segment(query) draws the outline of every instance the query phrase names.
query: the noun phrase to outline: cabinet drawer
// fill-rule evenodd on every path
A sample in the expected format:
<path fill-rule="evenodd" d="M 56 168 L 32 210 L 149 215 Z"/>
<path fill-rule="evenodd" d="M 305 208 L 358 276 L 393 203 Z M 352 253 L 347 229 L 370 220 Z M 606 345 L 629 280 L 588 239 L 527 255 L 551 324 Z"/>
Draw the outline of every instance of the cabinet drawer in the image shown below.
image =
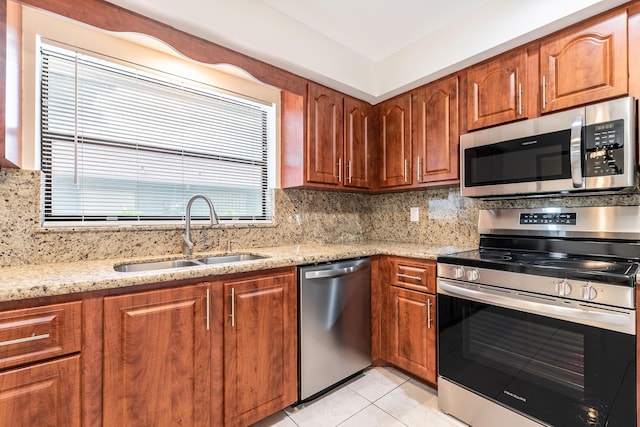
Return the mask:
<path fill-rule="evenodd" d="M 0 369 L 55 357 L 80 351 L 81 341 L 81 301 L 26 309 L 14 310 L 0 313 Z"/>
<path fill-rule="evenodd" d="M 435 293 L 435 274 L 436 266 L 435 262 L 396 258 L 391 258 L 391 278 L 392 284 L 398 286 L 409 289 L 425 292 Z"/>

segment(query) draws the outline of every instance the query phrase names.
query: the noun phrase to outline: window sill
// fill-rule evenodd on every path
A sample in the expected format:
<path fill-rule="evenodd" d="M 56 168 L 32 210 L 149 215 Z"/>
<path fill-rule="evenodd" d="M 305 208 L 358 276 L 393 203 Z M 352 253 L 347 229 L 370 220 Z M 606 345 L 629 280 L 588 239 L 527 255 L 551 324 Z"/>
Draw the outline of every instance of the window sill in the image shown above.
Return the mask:
<path fill-rule="evenodd" d="M 180 222 L 162 223 L 155 224 L 151 223 L 144 224 L 124 223 L 125 222 L 103 224 L 99 225 L 90 223 L 46 223 L 37 228 L 36 232 L 47 233 L 52 233 L 68 232 L 72 233 L 83 232 L 106 232 L 121 231 L 125 232 L 170 230 L 184 230 L 185 226 L 184 221 Z M 248 221 L 246 222 L 229 222 L 211 225 L 208 221 L 191 221 L 191 229 L 202 229 L 206 228 L 219 229 L 263 228 L 272 228 L 276 226 L 275 221 L 267 222 Z"/>

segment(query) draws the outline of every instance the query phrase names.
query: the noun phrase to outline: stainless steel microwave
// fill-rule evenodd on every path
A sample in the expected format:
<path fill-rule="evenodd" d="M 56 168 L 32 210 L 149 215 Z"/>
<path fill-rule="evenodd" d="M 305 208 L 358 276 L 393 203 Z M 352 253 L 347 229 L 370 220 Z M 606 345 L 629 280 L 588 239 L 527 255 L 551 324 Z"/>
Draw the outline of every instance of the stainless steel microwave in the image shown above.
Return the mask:
<path fill-rule="evenodd" d="M 634 98 L 628 97 L 610 101 L 466 134 L 460 137 L 461 171 L 461 195 L 471 197 L 496 197 L 514 195 L 534 196 L 548 194 L 615 190 L 636 186 L 636 103 Z"/>

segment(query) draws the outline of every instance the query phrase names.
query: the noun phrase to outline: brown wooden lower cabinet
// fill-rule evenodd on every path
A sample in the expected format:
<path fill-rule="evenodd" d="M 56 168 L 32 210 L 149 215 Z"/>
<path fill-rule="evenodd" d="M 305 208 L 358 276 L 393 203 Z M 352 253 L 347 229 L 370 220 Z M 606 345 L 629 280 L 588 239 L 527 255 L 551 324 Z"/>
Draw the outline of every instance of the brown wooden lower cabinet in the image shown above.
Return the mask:
<path fill-rule="evenodd" d="M 114 296 L 104 297 L 103 426 L 246 426 L 270 415 L 295 402 L 297 398 L 297 292 L 295 268 L 244 276 L 237 280 L 214 282 Z"/>
<path fill-rule="evenodd" d="M 296 275 L 292 272 L 287 274 L 277 274 L 227 282 L 223 283 L 224 301 L 224 374 L 225 426 L 246 426 L 280 410 L 297 401 L 297 296 Z"/>
<path fill-rule="evenodd" d="M 387 357 L 389 362 L 432 383 L 436 383 L 436 357 L 435 296 L 430 294 L 400 288 L 392 285 L 389 289 L 389 308 L 388 315 L 389 339 Z"/>
<path fill-rule="evenodd" d="M 410 258 L 388 256 L 380 259 L 378 276 L 381 283 L 381 355 L 385 361 L 434 385 L 437 379 L 436 358 L 436 308 L 435 283 L 435 261 Z"/>
<path fill-rule="evenodd" d="M 104 298 L 104 317 L 103 426 L 210 426 L 211 370 L 211 335 L 208 329 L 208 295 L 211 288 L 207 284 L 160 290 Z"/>
<path fill-rule="evenodd" d="M 80 417 L 80 356 L 76 355 L 47 362 L 40 363 L 29 366 L 0 373 L 0 425 L 7 426 L 70 427 L 77 427 L 81 426 Z"/>
<path fill-rule="evenodd" d="M 81 338 L 81 301 L 11 310 L 0 312 L 0 394 L 0 426 L 56 426 L 75 427 L 81 425 L 80 362 Z"/>

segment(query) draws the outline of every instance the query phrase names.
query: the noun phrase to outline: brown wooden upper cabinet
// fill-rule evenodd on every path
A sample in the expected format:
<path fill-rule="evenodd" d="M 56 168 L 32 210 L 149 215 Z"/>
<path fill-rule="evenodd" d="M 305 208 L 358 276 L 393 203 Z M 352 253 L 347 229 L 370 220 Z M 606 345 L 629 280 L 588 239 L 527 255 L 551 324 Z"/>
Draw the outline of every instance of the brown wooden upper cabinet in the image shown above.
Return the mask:
<path fill-rule="evenodd" d="M 467 83 L 466 87 L 467 105 L 467 130 L 472 130 L 529 117 L 526 110 L 527 103 L 525 98 L 528 80 L 528 54 L 526 48 L 521 48 L 496 57 L 490 60 L 471 67 L 467 70 Z"/>
<path fill-rule="evenodd" d="M 379 113 L 380 141 L 379 152 L 379 186 L 382 188 L 412 185 L 412 179 L 411 166 L 412 158 L 411 135 L 411 94 L 407 93 L 383 102 L 377 106 Z"/>
<path fill-rule="evenodd" d="M 624 95 L 628 92 L 627 21 L 626 10 L 617 11 L 568 29 L 542 41 L 540 47 L 540 60 L 542 113 L 563 109 L 604 99 Z"/>
<path fill-rule="evenodd" d="M 343 97 L 340 93 L 312 83 L 308 83 L 307 114 L 306 169 L 307 182 L 334 185 L 338 185 L 343 180 L 341 176 L 343 156 Z"/>
<path fill-rule="evenodd" d="M 345 132 L 344 141 L 344 173 L 343 184 L 345 187 L 364 188 L 369 188 L 371 184 L 371 152 L 374 148 L 371 143 L 373 120 L 373 113 L 372 107 L 368 104 L 350 97 L 344 97 L 344 128 Z"/>
<path fill-rule="evenodd" d="M 412 96 L 414 168 L 418 186 L 433 184 L 442 184 L 449 181 L 453 182 L 459 179 L 459 125 L 458 102 L 458 76 L 453 76 L 422 87 L 415 91 Z"/>
<path fill-rule="evenodd" d="M 372 108 L 368 103 L 360 101 L 323 86 L 309 82 L 306 103 L 302 103 L 303 96 L 287 93 L 283 97 L 282 188 L 299 187 L 330 189 L 368 189 L 371 184 L 371 171 L 372 129 L 373 125 Z"/>

